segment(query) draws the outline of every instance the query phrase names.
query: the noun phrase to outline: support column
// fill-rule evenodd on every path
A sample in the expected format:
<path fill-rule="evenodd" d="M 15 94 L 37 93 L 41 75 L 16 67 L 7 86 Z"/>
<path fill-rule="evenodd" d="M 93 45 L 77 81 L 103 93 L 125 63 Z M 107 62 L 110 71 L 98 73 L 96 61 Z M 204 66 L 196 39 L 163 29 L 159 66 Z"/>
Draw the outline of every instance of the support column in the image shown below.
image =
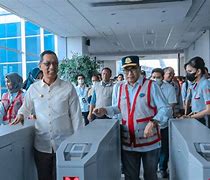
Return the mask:
<path fill-rule="evenodd" d="M 80 55 L 89 55 L 88 48 L 87 38 L 85 37 L 68 37 L 67 40 L 67 57 L 69 58 L 73 57 L 71 56 L 76 53 Z"/>

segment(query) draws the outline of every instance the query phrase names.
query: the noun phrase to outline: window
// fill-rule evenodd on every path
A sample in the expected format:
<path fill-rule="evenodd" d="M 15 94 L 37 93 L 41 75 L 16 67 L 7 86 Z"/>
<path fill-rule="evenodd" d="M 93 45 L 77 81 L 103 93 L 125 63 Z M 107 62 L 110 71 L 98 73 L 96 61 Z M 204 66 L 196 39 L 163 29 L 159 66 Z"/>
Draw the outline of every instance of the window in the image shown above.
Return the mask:
<path fill-rule="evenodd" d="M 39 60 L 39 55 L 41 50 L 40 49 L 40 36 L 36 36 L 38 37 L 27 37 L 26 40 L 26 60 L 29 61 L 35 61 Z"/>
<path fill-rule="evenodd" d="M 175 71 L 175 75 L 178 75 L 178 60 L 175 58 L 161 59 L 162 58 L 158 59 L 152 59 L 144 60 L 140 59 L 140 61 L 141 69 L 145 71 L 146 73 L 147 78 L 149 78 L 153 69 L 156 68 L 164 68 L 168 66 L 169 66 L 173 67 Z M 117 61 L 117 71 L 115 72 L 119 73 L 117 74 L 122 73 L 122 68 L 121 61 Z"/>
<path fill-rule="evenodd" d="M 21 39 L 19 38 L 16 38 L 12 39 L 0 40 L 0 61 L 1 63 L 8 62 L 20 62 L 22 61 L 21 56 Z"/>
<path fill-rule="evenodd" d="M 44 49 L 47 50 L 54 50 L 54 36 L 52 35 L 45 35 L 44 38 Z"/>
<path fill-rule="evenodd" d="M 0 17 L 4 17 L 4 21 L 0 21 L 0 79 L 0 95 L 7 90 L 5 86 L 4 78 L 5 74 L 12 72 L 16 72 L 22 76 L 27 76 L 30 71 L 34 68 L 38 66 L 39 60 L 39 56 L 41 52 L 41 42 L 44 42 L 44 49 L 54 51 L 54 36 L 51 32 L 44 30 L 44 39 L 41 40 L 40 33 L 40 27 L 28 21 L 25 21 L 25 32 L 21 32 L 21 27 L 22 23 L 20 18 L 0 8 Z M 23 63 L 22 57 L 23 53 L 25 53 L 26 57 L 26 72 L 22 72 L 22 61 Z M 26 47 L 22 47 L 21 38 L 22 33 L 26 35 Z M 22 52 L 22 49 L 26 49 L 26 52 L 24 52 Z M 7 18 L 8 15 L 13 17 L 11 18 Z"/>
<path fill-rule="evenodd" d="M 41 34 L 40 33 L 40 28 L 34 24 L 32 24 L 32 23 L 27 21 L 25 24 L 25 32 L 26 36 L 37 35 Z"/>
<path fill-rule="evenodd" d="M 11 37 L 16 37 L 21 35 L 21 25 L 18 21 L 18 23 L 12 23 L 0 24 L 0 38 Z"/>

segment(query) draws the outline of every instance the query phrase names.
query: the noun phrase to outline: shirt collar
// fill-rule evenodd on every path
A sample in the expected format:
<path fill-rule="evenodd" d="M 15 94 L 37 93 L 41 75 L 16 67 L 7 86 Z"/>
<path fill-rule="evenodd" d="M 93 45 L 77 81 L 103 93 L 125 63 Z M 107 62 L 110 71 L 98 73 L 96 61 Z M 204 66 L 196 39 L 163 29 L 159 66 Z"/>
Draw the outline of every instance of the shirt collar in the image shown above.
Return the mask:
<path fill-rule="evenodd" d="M 56 80 L 49 86 L 52 87 L 58 85 L 60 85 L 61 80 L 57 77 Z M 39 82 L 41 82 L 41 87 L 48 86 L 49 87 L 43 80 L 43 79 Z"/>
<path fill-rule="evenodd" d="M 101 81 L 100 84 L 105 87 L 109 87 L 112 86 L 112 81 L 110 81 L 107 83 L 103 81 Z"/>
<path fill-rule="evenodd" d="M 142 86 L 144 78 L 143 77 L 139 77 L 139 79 L 135 82 L 134 86 L 131 87 L 136 87 L 137 85 L 141 85 Z M 132 86 L 128 84 L 128 82 L 125 83 L 129 86 Z"/>
<path fill-rule="evenodd" d="M 202 76 L 200 80 L 197 82 L 193 84 L 193 89 L 196 89 L 197 85 L 201 82 L 206 79 L 205 76 Z"/>

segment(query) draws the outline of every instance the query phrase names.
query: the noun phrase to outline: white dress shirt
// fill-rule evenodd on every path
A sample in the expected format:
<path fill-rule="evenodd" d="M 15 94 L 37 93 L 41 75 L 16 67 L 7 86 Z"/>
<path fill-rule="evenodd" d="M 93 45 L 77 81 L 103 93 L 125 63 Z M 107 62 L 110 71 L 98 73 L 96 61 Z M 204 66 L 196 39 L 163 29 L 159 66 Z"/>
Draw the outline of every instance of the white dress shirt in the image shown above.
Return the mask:
<path fill-rule="evenodd" d="M 49 86 L 41 80 L 37 82 L 32 84 L 26 93 L 23 105 L 19 110 L 17 114 L 22 114 L 26 117 L 28 117 L 34 108 L 36 116 L 35 125 L 35 138 L 34 145 L 37 150 L 41 152 L 51 153 L 53 148 L 55 152 L 59 146 L 61 142 L 71 135 L 81 127 L 83 126 L 83 121 L 79 101 L 76 91 L 72 84 L 57 78 L 55 82 Z"/>

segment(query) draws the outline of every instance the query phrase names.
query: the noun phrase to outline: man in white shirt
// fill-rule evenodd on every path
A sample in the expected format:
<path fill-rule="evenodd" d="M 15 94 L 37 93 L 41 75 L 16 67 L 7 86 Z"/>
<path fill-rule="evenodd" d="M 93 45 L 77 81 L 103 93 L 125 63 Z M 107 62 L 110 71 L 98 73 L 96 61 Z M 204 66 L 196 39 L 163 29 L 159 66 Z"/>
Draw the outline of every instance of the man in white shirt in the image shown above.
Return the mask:
<path fill-rule="evenodd" d="M 58 78 L 57 74 L 58 70 L 58 59 L 56 55 L 53 51 L 43 51 L 40 56 L 40 68 L 43 72 L 43 79 L 39 81 L 32 84 L 26 93 L 23 105 L 19 110 L 18 114 L 12 124 L 16 124 L 25 120 L 23 119 L 28 117 L 33 110 L 36 114 L 35 127 L 35 142 L 34 140 L 35 154 L 34 153 L 38 174 L 39 180 L 56 180 L 56 157 L 55 153 L 61 142 L 71 135 L 76 131 L 83 126 L 82 114 L 81 111 L 78 97 L 75 89 L 70 82 L 66 82 Z"/>
<path fill-rule="evenodd" d="M 85 76 L 83 74 L 79 74 L 78 76 L 77 74 L 77 82 L 78 84 L 75 89 L 76 89 L 77 94 L 79 98 L 80 105 L 82 112 L 82 113 L 84 120 L 86 126 L 89 122 L 87 118 L 89 111 L 88 94 L 89 88 L 86 86 L 85 81 Z"/>

